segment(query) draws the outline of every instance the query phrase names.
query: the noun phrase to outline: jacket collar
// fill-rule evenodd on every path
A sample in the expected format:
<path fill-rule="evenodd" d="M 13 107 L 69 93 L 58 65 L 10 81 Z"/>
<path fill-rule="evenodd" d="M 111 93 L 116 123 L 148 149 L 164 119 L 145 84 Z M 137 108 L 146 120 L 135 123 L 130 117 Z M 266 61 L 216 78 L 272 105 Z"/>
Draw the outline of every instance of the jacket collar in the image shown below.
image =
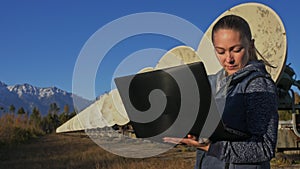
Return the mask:
<path fill-rule="evenodd" d="M 235 84 L 240 82 L 246 77 L 252 73 L 254 72 L 258 72 L 267 73 L 266 69 L 265 68 L 265 63 L 264 65 L 263 61 L 249 61 L 247 65 L 233 74 L 231 75 L 226 77 L 226 81 L 229 82 L 231 83 L 229 84 Z"/>

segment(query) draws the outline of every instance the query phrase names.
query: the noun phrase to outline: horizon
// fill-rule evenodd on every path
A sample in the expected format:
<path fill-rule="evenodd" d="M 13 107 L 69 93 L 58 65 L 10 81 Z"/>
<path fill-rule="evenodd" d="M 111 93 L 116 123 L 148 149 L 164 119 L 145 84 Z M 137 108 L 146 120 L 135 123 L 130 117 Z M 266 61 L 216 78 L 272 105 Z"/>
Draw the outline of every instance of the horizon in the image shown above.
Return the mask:
<path fill-rule="evenodd" d="M 290 63 L 296 74 L 300 77 L 300 60 L 297 56 L 297 42 L 299 35 L 298 31 L 299 23 L 294 20 L 300 15 L 300 11 L 296 7 L 300 5 L 300 2 L 296 1 L 283 2 L 281 1 L 267 1 L 259 0 L 253 1 L 237 0 L 230 0 L 225 3 L 207 2 L 205 4 L 197 1 L 192 1 L 189 3 L 177 1 L 167 2 L 154 1 L 146 2 L 142 4 L 135 0 L 130 3 L 115 1 L 106 2 L 90 1 L 89 2 L 57 1 L 40 2 L 35 0 L 25 1 L 13 1 L 2 2 L 0 13 L 2 25 L 0 29 L 0 54 L 3 61 L 0 67 L 0 81 L 10 86 L 18 84 L 23 84 L 27 83 L 36 87 L 44 88 L 47 87 L 56 87 L 67 92 L 73 93 L 72 84 L 76 63 L 80 53 L 88 40 L 100 29 L 119 18 L 133 14 L 144 12 L 160 12 L 177 16 L 190 22 L 204 32 L 216 18 L 222 13 L 232 7 L 239 4 L 249 2 L 257 2 L 267 5 L 277 12 L 284 24 L 287 36 L 287 57 L 286 66 Z M 122 61 L 124 57 L 142 49 L 149 48 L 157 48 L 167 50 L 181 43 L 173 39 L 152 35 L 130 37 L 120 42 L 109 51 L 100 65 L 95 76 L 95 89 L 93 89 L 96 96 L 101 95 L 111 89 L 111 78 L 115 70 Z M 294 87 L 292 89 L 299 93 L 298 89 Z"/>

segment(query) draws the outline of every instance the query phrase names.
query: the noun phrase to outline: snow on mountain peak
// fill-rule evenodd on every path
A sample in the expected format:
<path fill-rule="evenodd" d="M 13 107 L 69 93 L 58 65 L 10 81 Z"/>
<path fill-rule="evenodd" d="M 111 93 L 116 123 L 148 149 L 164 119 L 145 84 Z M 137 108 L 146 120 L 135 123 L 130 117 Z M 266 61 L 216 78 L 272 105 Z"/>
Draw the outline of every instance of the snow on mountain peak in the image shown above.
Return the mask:
<path fill-rule="evenodd" d="M 38 98 L 44 97 L 48 97 L 52 96 L 56 94 L 67 95 L 67 92 L 60 89 L 54 86 L 55 87 L 47 87 L 43 88 L 39 87 L 35 87 L 29 84 L 25 83 L 26 84 L 20 84 L 9 86 L 7 86 L 7 87 L 10 92 L 14 92 L 18 94 L 19 98 L 20 97 L 24 95 L 28 95 L 32 96 L 34 95 L 40 97 Z"/>
<path fill-rule="evenodd" d="M 26 83 L 22 85 L 20 84 L 15 85 L 11 86 L 7 86 L 7 88 L 8 88 L 10 92 L 14 92 L 18 94 L 19 98 L 20 97 L 25 94 L 26 95 L 37 95 L 38 93 L 38 87 L 35 87 L 29 84 Z"/>
<path fill-rule="evenodd" d="M 9 106 L 13 105 L 17 108 L 23 107 L 27 111 L 31 112 L 34 107 L 36 107 L 44 114 L 48 112 L 49 106 L 52 103 L 56 103 L 62 111 L 65 105 L 69 105 L 72 111 L 73 105 L 73 94 L 60 89 L 56 87 L 44 87 L 46 88 L 36 87 L 26 83 L 24 84 L 18 84 L 9 86 L 4 83 L 0 81 L 0 103 L 1 107 L 3 107 L 8 110 Z M 88 105 L 92 102 L 91 101 L 81 98 L 80 98 L 86 107 Z"/>
<path fill-rule="evenodd" d="M 39 96 L 42 97 L 49 97 L 55 95 L 61 95 L 65 96 L 69 94 L 65 91 L 58 88 L 54 86 L 55 87 L 40 88 L 39 91 Z"/>

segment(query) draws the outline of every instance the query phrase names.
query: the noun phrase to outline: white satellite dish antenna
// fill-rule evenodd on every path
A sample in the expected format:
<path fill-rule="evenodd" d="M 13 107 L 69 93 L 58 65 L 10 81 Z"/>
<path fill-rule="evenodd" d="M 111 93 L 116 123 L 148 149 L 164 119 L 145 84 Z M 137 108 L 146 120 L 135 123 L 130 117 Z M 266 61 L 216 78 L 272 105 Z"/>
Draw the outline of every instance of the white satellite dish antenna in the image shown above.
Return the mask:
<path fill-rule="evenodd" d="M 115 89 L 101 96 L 100 99 L 95 101 L 95 102 L 65 123 L 57 128 L 56 131 L 58 133 L 83 130 L 98 128 L 110 127 L 116 125 L 114 124 L 120 125 L 124 125 L 128 123 L 129 119 L 125 110 L 118 92 L 116 89 Z"/>
<path fill-rule="evenodd" d="M 155 69 L 159 69 L 176 66 L 184 64 L 187 64 L 200 61 L 200 58 L 196 51 L 192 48 L 188 46 L 177 46 L 168 51 L 165 55 L 162 56 L 155 68 Z"/>
<path fill-rule="evenodd" d="M 285 64 L 286 60 L 287 42 L 285 29 L 281 19 L 274 10 L 267 6 L 259 3 L 245 3 L 235 6 L 221 14 L 210 26 L 203 36 L 205 37 L 201 40 L 197 50 L 200 55 L 202 60 L 206 63 L 206 67 L 212 70 L 213 74 L 215 70 L 220 69 L 220 65 L 216 57 L 209 47 L 207 38 L 211 39 L 212 28 L 215 23 L 222 17 L 228 15 L 234 14 L 242 17 L 249 23 L 252 33 L 252 35 L 255 40 L 255 45 L 257 49 L 268 62 L 277 68 L 271 68 L 266 65 L 267 71 L 271 74 L 273 81 L 278 82 L 280 76 L 284 69 Z M 208 73 L 212 73 L 209 70 Z"/>

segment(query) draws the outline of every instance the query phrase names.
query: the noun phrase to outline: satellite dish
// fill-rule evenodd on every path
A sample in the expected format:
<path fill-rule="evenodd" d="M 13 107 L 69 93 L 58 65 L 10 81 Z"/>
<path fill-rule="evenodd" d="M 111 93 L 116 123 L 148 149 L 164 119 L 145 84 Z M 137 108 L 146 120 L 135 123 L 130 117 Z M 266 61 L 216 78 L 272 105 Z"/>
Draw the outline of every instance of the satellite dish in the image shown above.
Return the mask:
<path fill-rule="evenodd" d="M 287 42 L 285 29 L 281 19 L 274 10 L 267 6 L 259 3 L 244 3 L 233 7 L 222 14 L 213 22 L 205 33 L 199 45 L 197 50 L 200 55 L 202 60 L 205 60 L 208 68 L 212 67 L 216 69 L 220 67 L 220 65 L 210 48 L 208 50 L 207 38 L 211 39 L 211 34 L 213 25 L 222 17 L 228 15 L 232 14 L 237 15 L 242 17 L 249 23 L 252 33 L 252 35 L 255 40 L 255 45 L 257 49 L 268 62 L 277 68 L 271 68 L 266 66 L 267 71 L 271 74 L 272 78 L 275 82 L 278 82 L 280 76 L 284 69 L 286 58 Z"/>
<path fill-rule="evenodd" d="M 110 93 L 112 101 L 111 99 L 110 103 L 112 107 L 114 107 L 115 110 L 110 112 L 113 116 L 114 120 L 113 120 L 115 124 L 122 125 L 124 125 L 128 123 L 129 121 L 129 116 L 128 118 L 127 113 L 124 106 L 119 93 L 117 89 L 113 89 Z M 114 113 L 111 113 L 112 112 Z"/>
<path fill-rule="evenodd" d="M 73 131 L 85 130 L 89 129 L 109 127 L 114 126 L 115 124 L 119 125 L 123 125 L 129 123 L 129 119 L 125 110 L 118 92 L 116 89 L 115 89 L 101 96 L 100 99 L 96 101 L 78 114 L 62 125 L 57 128 L 56 131 L 58 133 Z"/>
<path fill-rule="evenodd" d="M 186 64 L 200 61 L 200 58 L 196 51 L 192 48 L 188 46 L 179 46 L 175 47 L 170 50 L 164 55 L 162 57 L 159 61 L 155 68 L 156 69 L 160 69 L 169 67 L 178 66 L 184 64 Z"/>
<path fill-rule="evenodd" d="M 142 69 L 137 73 L 142 73 L 149 72 L 154 70 L 155 69 L 151 67 L 147 67 Z"/>
<path fill-rule="evenodd" d="M 97 100 L 96 102 L 92 104 L 75 116 L 57 128 L 56 131 L 58 133 L 74 131 L 78 131 L 83 130 L 97 128 L 102 128 L 108 125 L 102 114 L 103 113 L 99 113 L 102 109 L 104 101 L 105 101 L 108 96 L 107 94 L 101 96 L 101 99 Z"/>

